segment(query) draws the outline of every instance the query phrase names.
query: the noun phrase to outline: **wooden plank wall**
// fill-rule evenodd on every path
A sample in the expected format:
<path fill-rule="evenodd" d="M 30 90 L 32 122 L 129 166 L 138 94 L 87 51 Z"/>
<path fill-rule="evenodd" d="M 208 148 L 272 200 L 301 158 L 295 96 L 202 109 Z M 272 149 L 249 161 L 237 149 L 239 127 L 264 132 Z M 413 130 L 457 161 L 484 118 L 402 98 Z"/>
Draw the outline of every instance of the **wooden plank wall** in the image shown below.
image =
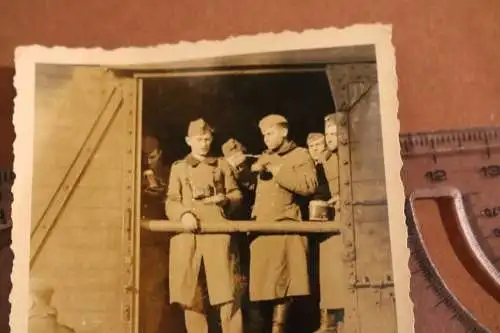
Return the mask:
<path fill-rule="evenodd" d="M 122 276 L 122 257 L 123 189 L 122 182 L 124 169 L 125 135 L 125 121 L 126 113 L 118 114 L 67 204 L 32 269 L 31 276 L 45 278 L 55 287 L 54 302 L 60 316 L 60 321 L 78 330 L 95 329 L 100 332 L 121 333 L 121 301 L 123 285 Z M 107 97 L 105 92 L 108 82 L 105 78 L 106 73 L 99 69 L 74 69 L 49 66 L 40 69 L 37 74 L 35 149 L 33 187 L 33 213 L 32 226 L 37 221 L 77 153 L 97 116 L 102 100 Z"/>

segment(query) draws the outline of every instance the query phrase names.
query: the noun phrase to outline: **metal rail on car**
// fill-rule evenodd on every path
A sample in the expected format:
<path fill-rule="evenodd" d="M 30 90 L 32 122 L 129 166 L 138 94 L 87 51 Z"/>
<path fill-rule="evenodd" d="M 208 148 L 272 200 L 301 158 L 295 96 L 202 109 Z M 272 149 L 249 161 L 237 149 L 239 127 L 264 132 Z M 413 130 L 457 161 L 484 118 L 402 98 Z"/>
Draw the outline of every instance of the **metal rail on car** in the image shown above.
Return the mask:
<path fill-rule="evenodd" d="M 274 222 L 268 223 L 264 222 L 246 221 L 231 221 L 229 222 L 215 222 L 201 223 L 199 228 L 195 231 L 198 233 L 225 233 L 248 232 L 283 233 L 325 233 L 340 234 L 340 229 L 338 223 L 334 222 L 315 222 L 304 221 L 300 223 L 284 221 L 278 223 Z M 165 220 L 142 220 L 141 227 L 150 231 L 163 232 L 176 232 L 174 233 L 191 232 L 178 222 Z"/>

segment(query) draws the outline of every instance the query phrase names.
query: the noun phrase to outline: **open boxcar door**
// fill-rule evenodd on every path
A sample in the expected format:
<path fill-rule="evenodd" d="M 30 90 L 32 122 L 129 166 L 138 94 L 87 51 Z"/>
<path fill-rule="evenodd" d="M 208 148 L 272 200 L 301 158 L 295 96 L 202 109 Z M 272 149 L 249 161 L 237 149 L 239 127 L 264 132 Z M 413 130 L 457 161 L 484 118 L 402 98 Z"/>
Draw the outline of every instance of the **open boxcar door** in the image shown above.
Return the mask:
<path fill-rule="evenodd" d="M 137 289 L 135 274 L 135 249 L 136 155 L 137 89 L 135 80 L 131 78 L 121 78 L 104 68 L 43 65 L 37 68 L 33 187 L 30 272 L 31 278 L 42 279 L 49 282 L 55 290 L 53 304 L 58 311 L 59 321 L 81 332 L 88 330 L 105 333 L 134 333 Z"/>
<path fill-rule="evenodd" d="M 397 332 L 395 300 L 392 278 L 392 262 L 387 204 L 379 95 L 376 63 L 367 64 L 351 64 L 327 66 L 327 73 L 336 105 L 337 112 L 341 113 L 338 129 L 340 173 L 339 177 L 341 202 L 340 221 L 344 230 L 345 258 L 352 298 L 346 301 L 345 324 L 345 332 L 353 333 L 384 332 Z"/>

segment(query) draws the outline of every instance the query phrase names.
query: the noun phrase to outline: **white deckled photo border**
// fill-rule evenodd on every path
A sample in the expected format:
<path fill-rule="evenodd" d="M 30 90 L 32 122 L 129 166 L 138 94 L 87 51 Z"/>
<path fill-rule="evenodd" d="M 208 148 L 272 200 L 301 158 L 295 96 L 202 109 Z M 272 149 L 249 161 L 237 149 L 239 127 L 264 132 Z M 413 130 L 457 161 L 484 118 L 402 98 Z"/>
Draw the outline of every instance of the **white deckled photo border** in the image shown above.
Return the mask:
<path fill-rule="evenodd" d="M 14 170 L 16 178 L 12 191 L 14 196 L 12 211 L 13 228 L 12 233 L 12 247 L 15 255 L 11 277 L 13 285 L 10 300 L 12 305 L 10 320 L 11 332 L 28 332 L 30 235 L 31 211 L 26 207 L 31 207 L 31 196 L 34 148 L 35 80 L 35 64 L 109 65 L 120 66 L 184 61 L 225 56 L 326 48 L 371 44 L 375 46 L 380 97 L 381 122 L 383 135 L 383 144 L 392 258 L 395 288 L 398 332 L 410 333 L 414 331 L 413 305 L 410 296 L 410 272 L 408 266 L 410 252 L 407 246 L 407 232 L 404 210 L 405 197 L 400 173 L 403 163 L 400 155 L 396 65 L 395 52 L 392 42 L 392 26 L 381 24 L 360 24 L 342 28 L 329 28 L 299 32 L 265 33 L 249 36 L 237 36 L 218 41 L 180 42 L 176 44 L 145 47 L 126 47 L 110 50 L 99 48 L 83 48 L 47 47 L 36 45 L 17 47 L 15 54 L 15 75 L 14 84 L 17 92 L 13 118 L 16 134 L 14 145 Z"/>

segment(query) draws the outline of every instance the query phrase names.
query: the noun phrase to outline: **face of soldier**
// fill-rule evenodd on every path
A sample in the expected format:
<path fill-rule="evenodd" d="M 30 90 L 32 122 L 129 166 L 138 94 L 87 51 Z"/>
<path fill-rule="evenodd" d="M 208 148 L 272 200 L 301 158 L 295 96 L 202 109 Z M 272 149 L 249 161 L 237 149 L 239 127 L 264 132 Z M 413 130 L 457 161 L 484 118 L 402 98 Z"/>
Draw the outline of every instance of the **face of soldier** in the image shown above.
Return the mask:
<path fill-rule="evenodd" d="M 204 134 L 188 137 L 186 139 L 187 144 L 191 147 L 191 150 L 192 154 L 199 156 L 205 156 L 209 153 L 211 145 L 213 138 L 211 133 L 206 133 Z"/>
<path fill-rule="evenodd" d="M 335 125 L 329 125 L 325 130 L 325 134 L 326 144 L 329 150 L 332 151 L 336 149 L 337 149 L 338 143 L 337 130 L 337 126 Z"/>
<path fill-rule="evenodd" d="M 265 144 L 268 148 L 268 149 L 273 150 L 278 148 L 282 145 L 284 141 L 287 136 L 288 132 L 287 128 L 284 127 L 279 125 L 277 125 L 270 128 L 263 130 L 262 133 Z"/>
<path fill-rule="evenodd" d="M 309 144 L 308 145 L 308 149 L 311 156 L 314 160 L 319 160 L 324 153 L 326 152 L 327 148 L 326 143 L 324 139 L 318 139 L 307 143 Z"/>
<path fill-rule="evenodd" d="M 142 152 L 148 155 L 150 154 L 159 148 L 159 141 L 155 137 L 149 136 L 144 136 L 142 140 Z"/>

